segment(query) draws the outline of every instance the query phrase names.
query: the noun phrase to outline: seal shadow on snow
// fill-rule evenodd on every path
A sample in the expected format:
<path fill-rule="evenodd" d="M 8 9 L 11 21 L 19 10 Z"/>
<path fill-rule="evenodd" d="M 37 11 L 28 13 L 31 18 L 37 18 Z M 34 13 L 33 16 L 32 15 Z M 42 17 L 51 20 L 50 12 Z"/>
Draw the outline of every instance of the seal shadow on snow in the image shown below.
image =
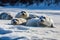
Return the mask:
<path fill-rule="evenodd" d="M 43 26 L 45 25 L 41 26 L 30 26 L 24 25 L 20 24 L 22 25 L 13 25 L 13 29 L 14 28 L 16 28 L 20 30 L 29 30 L 29 27 L 33 27 L 38 28 L 36 27 L 41 28 L 55 28 L 55 26 L 53 27 Z M 9 24 L 6 25 L 12 25 L 12 24 L 7 23 Z M 28 28 L 27 29 L 27 27 L 28 27 Z"/>
<path fill-rule="evenodd" d="M 57 27 L 53 27 L 43 26 L 28 26 L 26 27 L 38 28 L 55 28 Z"/>
<path fill-rule="evenodd" d="M 1 28 L 0 29 L 0 34 L 3 34 L 1 35 L 11 33 L 13 32 L 9 30 L 5 30 Z"/>
<path fill-rule="evenodd" d="M 10 28 L 14 29 L 15 28 L 19 30 L 28 30 L 30 29 L 25 26 L 21 25 L 12 25 L 12 27 Z"/>

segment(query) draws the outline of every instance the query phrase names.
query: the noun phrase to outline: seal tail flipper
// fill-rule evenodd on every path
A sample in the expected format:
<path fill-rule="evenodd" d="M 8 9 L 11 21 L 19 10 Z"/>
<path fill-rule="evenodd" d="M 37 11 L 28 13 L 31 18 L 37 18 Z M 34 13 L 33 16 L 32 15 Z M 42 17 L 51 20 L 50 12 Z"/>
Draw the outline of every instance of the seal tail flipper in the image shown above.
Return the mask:
<path fill-rule="evenodd" d="M 51 23 L 51 28 L 55 28 L 56 27 L 52 24 Z"/>

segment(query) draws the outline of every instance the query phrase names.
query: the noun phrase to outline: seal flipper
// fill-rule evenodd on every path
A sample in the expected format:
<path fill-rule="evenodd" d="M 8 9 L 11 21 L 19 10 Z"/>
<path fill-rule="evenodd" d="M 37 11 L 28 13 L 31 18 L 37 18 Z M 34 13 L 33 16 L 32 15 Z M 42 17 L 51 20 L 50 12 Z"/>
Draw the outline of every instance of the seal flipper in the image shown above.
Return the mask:
<path fill-rule="evenodd" d="M 53 24 L 51 24 L 51 28 L 55 28 Z"/>

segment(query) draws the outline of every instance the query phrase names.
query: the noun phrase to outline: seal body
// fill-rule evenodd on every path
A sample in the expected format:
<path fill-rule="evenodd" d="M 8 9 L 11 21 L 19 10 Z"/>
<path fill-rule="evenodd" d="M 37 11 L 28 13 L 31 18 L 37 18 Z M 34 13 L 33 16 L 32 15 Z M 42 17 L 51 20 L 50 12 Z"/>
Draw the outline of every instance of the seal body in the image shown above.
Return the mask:
<path fill-rule="evenodd" d="M 0 19 L 7 20 L 11 20 L 13 17 L 9 14 L 11 13 L 8 13 L 4 12 L 0 14 Z"/>
<path fill-rule="evenodd" d="M 26 24 L 26 26 L 35 26 L 36 28 L 37 24 L 37 23 L 39 19 L 39 18 L 33 18 L 29 20 L 28 20 Z"/>
<path fill-rule="evenodd" d="M 44 27 L 54 27 L 54 25 L 53 21 L 50 17 L 46 16 L 40 16 L 40 18 L 34 18 L 27 21 L 26 25 L 29 26 L 33 26 Z"/>
<path fill-rule="evenodd" d="M 25 11 L 22 11 L 20 12 L 14 17 L 19 18 L 24 18 L 28 20 L 34 18 L 39 17 L 37 15 L 29 14 L 29 13 Z"/>
<path fill-rule="evenodd" d="M 40 18 L 38 19 L 40 19 L 37 23 L 38 26 L 50 27 L 54 27 L 54 25 L 53 20 L 49 17 L 45 15 L 46 16 L 40 16 Z"/>
<path fill-rule="evenodd" d="M 26 11 L 22 11 L 20 12 L 14 17 L 19 18 L 28 18 L 29 16 L 29 15 Z"/>
<path fill-rule="evenodd" d="M 16 25 L 26 25 L 24 24 L 28 21 L 26 19 L 20 18 L 16 18 L 11 20 L 11 24 Z"/>

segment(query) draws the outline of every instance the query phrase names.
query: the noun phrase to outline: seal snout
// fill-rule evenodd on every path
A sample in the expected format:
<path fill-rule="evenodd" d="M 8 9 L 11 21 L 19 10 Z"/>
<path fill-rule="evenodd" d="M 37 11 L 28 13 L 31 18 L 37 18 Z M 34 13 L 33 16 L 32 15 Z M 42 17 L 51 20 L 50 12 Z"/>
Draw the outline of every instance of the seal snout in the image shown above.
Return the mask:
<path fill-rule="evenodd" d="M 44 20 L 41 20 L 41 22 L 44 22 Z"/>

